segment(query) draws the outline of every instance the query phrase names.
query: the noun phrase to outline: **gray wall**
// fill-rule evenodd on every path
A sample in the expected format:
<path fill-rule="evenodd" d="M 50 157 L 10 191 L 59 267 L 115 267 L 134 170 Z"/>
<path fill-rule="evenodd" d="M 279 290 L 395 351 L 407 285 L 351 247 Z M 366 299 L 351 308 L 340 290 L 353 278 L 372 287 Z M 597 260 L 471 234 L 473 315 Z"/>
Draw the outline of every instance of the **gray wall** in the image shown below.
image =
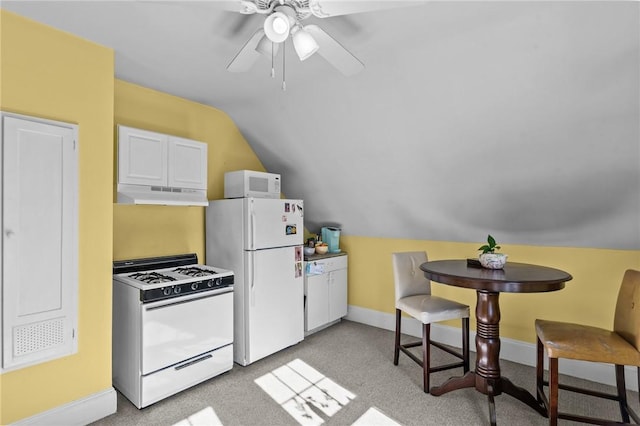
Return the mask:
<path fill-rule="evenodd" d="M 400 24 L 406 37 L 367 43 L 367 35 L 362 33 L 348 44 L 367 66 L 364 73 L 346 80 L 327 66 L 323 77 L 308 78 L 303 65 L 288 67 L 287 92 L 280 91 L 276 83 L 268 99 L 249 104 L 220 106 L 232 115 L 268 170 L 282 173 L 285 195 L 306 199 L 306 222 L 313 231 L 325 221 L 341 222 L 345 235 L 457 241 L 484 241 L 488 232 L 507 243 L 630 249 L 640 249 L 639 6 L 634 2 L 498 2 L 438 3 L 366 16 L 373 22 L 360 25 L 393 33 Z"/>

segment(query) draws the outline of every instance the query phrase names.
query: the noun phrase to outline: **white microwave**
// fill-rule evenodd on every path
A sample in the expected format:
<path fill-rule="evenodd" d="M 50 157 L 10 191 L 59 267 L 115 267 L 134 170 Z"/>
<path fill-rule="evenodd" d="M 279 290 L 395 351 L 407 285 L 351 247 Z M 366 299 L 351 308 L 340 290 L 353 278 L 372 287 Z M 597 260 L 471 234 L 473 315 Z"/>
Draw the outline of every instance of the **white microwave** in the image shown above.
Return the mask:
<path fill-rule="evenodd" d="M 239 171 L 226 172 L 224 176 L 224 198 L 247 198 L 249 197 L 279 199 L 281 195 L 281 186 L 280 175 L 271 173 L 261 172 L 250 170 L 237 170 Z"/>

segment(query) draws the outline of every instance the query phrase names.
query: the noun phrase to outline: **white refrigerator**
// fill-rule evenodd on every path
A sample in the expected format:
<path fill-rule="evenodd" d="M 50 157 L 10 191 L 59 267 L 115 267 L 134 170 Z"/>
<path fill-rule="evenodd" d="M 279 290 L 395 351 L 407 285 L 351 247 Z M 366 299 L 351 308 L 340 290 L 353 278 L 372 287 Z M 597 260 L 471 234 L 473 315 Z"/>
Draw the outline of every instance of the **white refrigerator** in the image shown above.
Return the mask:
<path fill-rule="evenodd" d="M 234 362 L 245 366 L 303 340 L 304 336 L 304 322 L 303 241 L 303 200 L 250 198 L 211 200 L 206 210 L 206 264 L 232 270 L 234 275 Z"/>

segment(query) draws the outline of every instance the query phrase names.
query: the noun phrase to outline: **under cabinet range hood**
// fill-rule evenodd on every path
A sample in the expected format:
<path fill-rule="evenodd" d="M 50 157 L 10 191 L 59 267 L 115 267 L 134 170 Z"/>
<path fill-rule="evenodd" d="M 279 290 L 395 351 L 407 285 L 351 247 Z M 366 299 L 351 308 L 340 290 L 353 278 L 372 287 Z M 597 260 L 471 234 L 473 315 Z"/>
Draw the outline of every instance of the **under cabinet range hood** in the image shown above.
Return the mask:
<path fill-rule="evenodd" d="M 209 204 L 205 190 L 197 190 L 185 188 L 177 188 L 153 186 L 118 184 L 118 195 L 117 199 L 119 204 L 141 204 L 164 205 L 189 206 L 208 206 Z"/>
<path fill-rule="evenodd" d="M 138 204 L 192 206 L 208 206 L 207 191 L 207 144 L 183 138 L 118 125 L 118 169 L 117 202 L 123 204 Z"/>

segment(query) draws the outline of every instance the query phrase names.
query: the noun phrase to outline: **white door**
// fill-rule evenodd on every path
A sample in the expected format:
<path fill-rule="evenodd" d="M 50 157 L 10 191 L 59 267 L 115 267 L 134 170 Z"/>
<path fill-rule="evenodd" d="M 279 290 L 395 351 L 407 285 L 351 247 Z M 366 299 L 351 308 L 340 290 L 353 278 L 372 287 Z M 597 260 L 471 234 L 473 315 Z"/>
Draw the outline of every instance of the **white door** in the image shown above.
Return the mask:
<path fill-rule="evenodd" d="M 207 189 L 207 144 L 173 136 L 169 136 L 168 153 L 169 162 L 168 173 L 168 186 L 172 187 L 196 189 Z"/>
<path fill-rule="evenodd" d="M 306 332 L 326 324 L 329 322 L 329 306 L 328 273 L 322 273 L 324 274 L 310 275 L 306 277 L 307 282 L 306 287 L 307 292 L 306 297 Z"/>
<path fill-rule="evenodd" d="M 168 178 L 168 166 L 167 162 L 168 150 L 168 136 L 153 132 L 131 128 L 124 126 L 118 126 L 118 183 L 157 186 L 167 186 Z"/>
<path fill-rule="evenodd" d="M 251 250 L 298 245 L 303 243 L 303 200 L 290 200 L 251 198 L 245 198 L 244 202 L 247 215 L 248 230 L 246 234 L 245 249 Z"/>
<path fill-rule="evenodd" d="M 303 296 L 303 290 L 302 262 L 296 260 L 297 251 L 302 251 L 302 246 L 296 246 L 250 252 L 246 252 L 247 259 L 245 263 L 249 269 L 246 274 L 248 286 L 246 296 L 245 324 L 247 324 L 246 343 L 246 360 L 251 363 L 299 342 L 304 339 Z"/>
<path fill-rule="evenodd" d="M 78 246 L 77 223 L 77 126 L 15 115 L 2 115 L 3 128 L 0 170 L 3 182 L 0 205 L 2 215 L 2 369 L 13 369 L 71 354 L 77 352 L 77 298 L 78 276 L 77 254 Z"/>
<path fill-rule="evenodd" d="M 329 313 L 328 322 L 334 321 L 347 315 L 348 308 L 347 303 L 348 290 L 347 289 L 347 269 L 341 269 L 329 272 L 328 287 L 329 293 L 328 298 Z"/>

